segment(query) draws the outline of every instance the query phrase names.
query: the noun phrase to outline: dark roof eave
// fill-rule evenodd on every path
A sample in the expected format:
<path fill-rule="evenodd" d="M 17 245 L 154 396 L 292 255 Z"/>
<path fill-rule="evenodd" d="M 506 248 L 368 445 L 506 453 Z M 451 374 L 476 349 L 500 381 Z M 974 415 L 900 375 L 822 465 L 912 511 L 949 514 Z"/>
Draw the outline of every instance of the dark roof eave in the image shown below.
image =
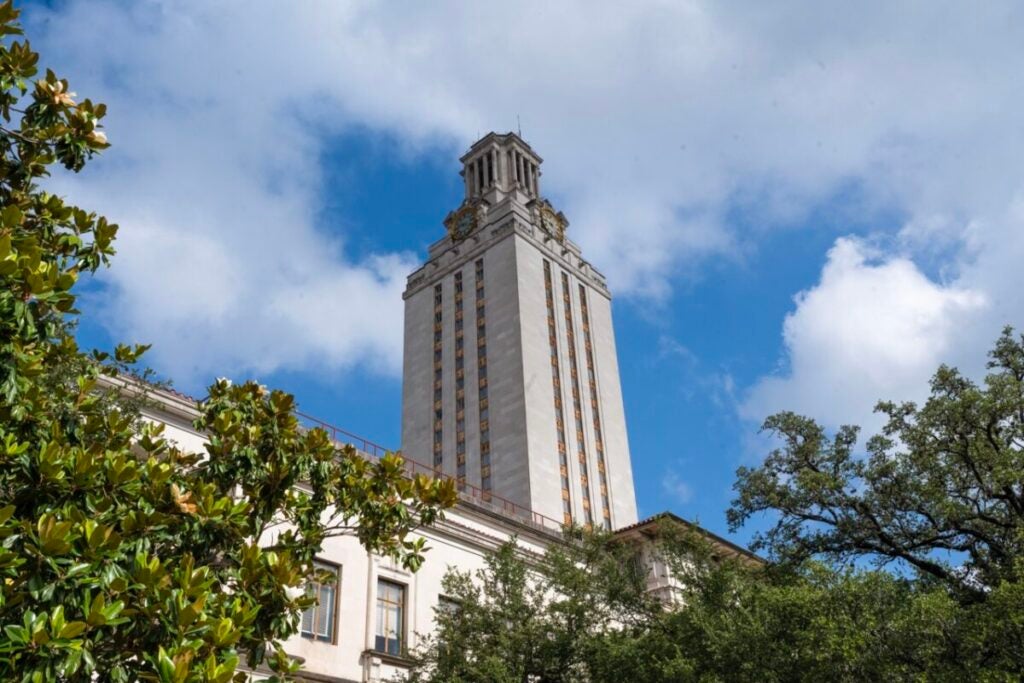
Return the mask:
<path fill-rule="evenodd" d="M 661 521 L 666 520 L 679 524 L 696 531 L 716 544 L 722 545 L 735 552 L 761 564 L 767 564 L 766 560 L 750 550 L 712 532 L 669 511 L 664 511 L 639 521 L 631 525 L 615 530 L 614 535 L 619 536 L 632 531 L 643 531 Z"/>

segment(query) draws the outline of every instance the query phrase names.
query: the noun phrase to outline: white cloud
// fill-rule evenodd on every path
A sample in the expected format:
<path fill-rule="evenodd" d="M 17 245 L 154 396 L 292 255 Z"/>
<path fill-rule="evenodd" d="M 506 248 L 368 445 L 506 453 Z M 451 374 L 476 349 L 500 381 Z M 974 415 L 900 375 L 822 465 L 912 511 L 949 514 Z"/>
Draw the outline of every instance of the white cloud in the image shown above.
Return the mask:
<path fill-rule="evenodd" d="M 187 385 L 222 373 L 261 373 L 281 369 L 341 371 L 358 365 L 396 377 L 401 367 L 402 292 L 406 275 L 417 265 L 414 254 L 375 254 L 356 262 L 346 253 L 343 233 L 317 223 L 323 193 L 346 189 L 323 187 L 318 157 L 323 147 L 318 137 L 337 129 L 328 123 L 310 123 L 305 116 L 325 117 L 342 106 L 333 94 L 312 102 L 316 90 L 330 90 L 319 74 L 301 75 L 302 64 L 268 50 L 274 18 L 237 7 L 196 5 L 184 13 L 161 3 L 131 5 L 73 3 L 49 21 L 46 36 L 63 38 L 43 53 L 66 64 L 78 90 L 110 104 L 108 131 L 115 146 L 81 177 L 59 179 L 59 187 L 88 208 L 98 208 L 121 224 L 115 268 L 102 276 L 108 286 L 99 298 L 103 319 L 118 339 L 156 342 L 149 361 Z M 64 31 L 74 23 L 105 27 L 102 32 Z M 290 27 L 293 40 L 309 28 Z M 287 16 L 279 26 L 289 32 Z"/>
<path fill-rule="evenodd" d="M 904 257 L 882 258 L 864 243 L 844 237 L 832 248 L 818 284 L 796 296 L 796 308 L 784 321 L 784 338 L 789 367 L 776 375 L 763 378 L 753 387 L 740 412 L 749 419 L 759 420 L 778 410 L 791 410 L 820 419 L 830 426 L 848 423 L 876 426 L 870 412 L 879 399 L 908 400 L 921 398 L 927 390 L 927 379 L 939 364 L 959 355 L 955 351 L 957 343 L 967 338 L 968 323 L 985 309 L 986 299 L 981 291 L 932 282 Z"/>
<path fill-rule="evenodd" d="M 117 218 L 125 228 L 106 306 L 114 334 L 157 342 L 162 367 L 176 374 L 371 364 L 394 375 L 399 367 L 402 276 L 413 266 L 412 255 L 381 255 L 357 261 L 346 248 L 343 230 L 317 222 L 322 195 L 347 189 L 323 186 L 317 159 L 329 134 L 360 126 L 392 136 L 412 155 L 431 153 L 445 172 L 456 173 L 454 157 L 480 132 L 513 128 L 518 113 L 527 139 L 546 157 L 544 187 L 563 205 L 590 260 L 607 271 L 616 292 L 665 297 L 677 276 L 709 257 L 733 257 L 774 224 L 798 221 L 849 181 L 862 186 L 864 200 L 908 215 L 901 255 L 865 262 L 862 246 L 838 244 L 824 275 L 839 274 L 806 295 L 786 326 L 793 375 L 787 380 L 765 380 L 757 396 L 785 398 L 782 382 L 801 397 L 811 390 L 801 373 L 814 366 L 866 368 L 866 357 L 879 352 L 889 373 L 880 379 L 866 371 L 843 394 L 866 396 L 914 381 L 902 363 L 928 364 L 948 350 L 958 321 L 984 295 L 999 322 L 1020 322 L 1021 300 L 1014 290 L 1020 247 L 1018 209 L 1024 141 L 1019 122 L 1023 31 L 1017 3 L 819 5 L 791 2 L 739 6 L 708 2 L 371 3 L 367 2 L 244 3 L 239 0 L 119 3 L 72 0 L 51 14 L 35 9 L 35 35 L 79 91 L 109 102 L 112 149 L 100 169 L 65 185 L 69 193 Z M 838 287 L 847 296 L 871 296 L 876 277 L 910 323 L 885 318 L 886 332 L 911 335 L 888 350 L 882 336 L 834 324 L 814 303 Z M 923 254 L 940 253 L 944 285 L 927 280 L 912 263 Z M 753 215 L 754 234 L 739 234 L 727 217 L 737 204 Z M 963 343 L 978 351 L 988 343 L 994 319 Z M 863 317 L 875 309 L 841 299 Z"/>

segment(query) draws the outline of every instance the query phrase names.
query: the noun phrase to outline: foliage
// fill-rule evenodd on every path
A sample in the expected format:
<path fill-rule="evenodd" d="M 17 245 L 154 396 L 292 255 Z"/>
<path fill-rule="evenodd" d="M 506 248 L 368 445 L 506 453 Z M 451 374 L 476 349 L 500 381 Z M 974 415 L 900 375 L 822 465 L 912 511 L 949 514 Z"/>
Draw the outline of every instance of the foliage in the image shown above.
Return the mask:
<path fill-rule="evenodd" d="M 523 556 L 512 542 L 501 548 L 475 576 L 453 570 L 446 579 L 445 589 L 459 608 L 437 612 L 438 631 L 423 641 L 407 681 L 419 683 L 460 683 L 480 681 L 551 683 L 561 681 L 672 683 L 822 681 L 857 682 L 867 680 L 910 681 L 1017 680 L 1024 663 L 1024 595 L 1019 584 L 1003 584 L 992 591 L 985 602 L 962 605 L 946 588 L 875 570 L 842 570 L 811 561 L 796 569 L 778 566 L 761 567 L 725 558 L 700 536 L 665 529 L 655 547 L 658 556 L 680 581 L 673 603 L 655 602 L 631 573 L 630 548 L 610 541 L 589 542 L 590 551 L 571 545 L 557 551 L 561 561 L 549 565 Z M 605 562 L 593 563 L 593 556 L 604 553 Z"/>
<path fill-rule="evenodd" d="M 931 396 L 924 404 L 880 402 L 877 409 L 888 417 L 883 432 L 867 441 L 868 458 L 860 457 L 856 450 L 857 428 L 843 426 L 832 439 L 812 420 L 785 412 L 767 419 L 764 428 L 781 438 L 783 446 L 770 454 L 760 468 L 738 470 L 738 496 L 728 514 L 733 529 L 760 512 L 778 513 L 773 527 L 754 538 L 754 548 L 766 548 L 779 559 L 794 563 L 819 555 L 842 561 L 868 556 L 882 562 L 901 561 L 914 570 L 953 589 L 965 600 L 979 600 L 1002 581 L 1018 582 L 1018 561 L 1024 549 L 1024 338 L 1015 339 L 1010 329 L 1004 331 L 991 354 L 990 372 L 981 388 L 950 367 L 941 367 L 931 381 Z"/>
<path fill-rule="evenodd" d="M 661 528 L 650 550 L 678 581 L 673 602 L 653 605 L 642 584 L 628 580 L 630 545 L 613 537 L 571 538 L 545 561 L 531 560 L 507 546 L 472 580 L 468 574 L 451 573 L 446 590 L 462 604 L 458 611 L 439 615 L 439 633 L 426 641 L 410 680 L 429 683 L 472 681 L 702 682 L 735 681 L 1017 681 L 1024 670 L 1024 524 L 1024 341 L 1007 328 L 995 344 L 984 385 L 977 386 L 950 367 L 937 370 L 925 405 L 879 403 L 888 421 L 881 433 L 867 441 L 867 455 L 857 453 L 857 428 L 844 426 L 831 436 L 812 420 L 788 412 L 769 417 L 764 426 L 782 441 L 759 467 L 739 469 L 736 500 L 727 514 L 734 529 L 761 512 L 774 515 L 770 528 L 755 536 L 755 548 L 768 550 L 776 562 L 760 566 L 730 558 L 706 538 L 670 525 Z"/>
<path fill-rule="evenodd" d="M 5 680 L 220 681 L 245 679 L 235 667 L 265 665 L 286 675 L 295 666 L 281 650 L 281 641 L 296 632 L 300 612 L 312 602 L 301 589 L 314 571 L 312 560 L 327 537 L 354 533 L 369 550 L 395 557 L 414 570 L 423 560 L 424 545 L 407 537 L 418 525 L 431 523 L 456 499 L 452 484 L 407 477 L 400 459 L 392 455 L 369 463 L 348 447 L 339 451 L 323 431 L 299 428 L 291 396 L 254 384 L 214 383 L 195 423 L 210 436 L 205 454 L 185 453 L 140 415 L 141 398 L 122 389 L 141 386 L 123 375 L 146 349 L 120 346 L 113 355 L 81 353 L 73 337 L 76 281 L 110 262 L 117 226 L 42 190 L 38 184 L 56 162 L 75 173 L 109 143 L 100 128 L 105 106 L 81 100 L 51 70 L 33 83 L 39 56 L 19 36 L 18 13 L 9 0 L 0 5 L 0 171 L 0 574 L 0 678 Z"/>
<path fill-rule="evenodd" d="M 513 539 L 486 558 L 486 566 L 476 572 L 450 571 L 443 580 L 444 593 L 453 600 L 453 605 L 436 609 L 437 632 L 421 637 L 420 647 L 412 654 L 416 664 L 407 680 L 418 683 L 464 683 L 486 681 L 497 683 L 544 682 L 565 682 L 587 680 L 593 637 L 620 622 L 637 621 L 656 604 L 645 594 L 641 578 L 635 571 L 630 548 L 612 543 L 610 536 L 567 531 L 566 544 L 553 546 L 543 557 L 524 557 Z"/>

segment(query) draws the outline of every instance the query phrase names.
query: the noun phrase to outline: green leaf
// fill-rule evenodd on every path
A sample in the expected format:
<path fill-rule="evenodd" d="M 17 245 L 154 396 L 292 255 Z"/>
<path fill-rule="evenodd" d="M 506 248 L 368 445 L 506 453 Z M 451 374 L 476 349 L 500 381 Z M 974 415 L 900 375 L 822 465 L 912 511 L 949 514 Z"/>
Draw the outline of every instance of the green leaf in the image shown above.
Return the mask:
<path fill-rule="evenodd" d="M 31 640 L 31 635 L 28 629 L 22 626 L 16 625 L 7 625 L 3 628 L 9 639 L 18 644 L 26 644 Z"/>
<path fill-rule="evenodd" d="M 0 211 L 0 224 L 4 228 L 11 228 L 20 226 L 24 219 L 24 215 L 20 208 L 13 204 L 9 204 Z"/>
<path fill-rule="evenodd" d="M 64 624 L 63 627 L 58 632 L 56 637 L 62 639 L 70 639 L 75 638 L 85 631 L 87 624 L 81 621 L 74 621 Z"/>

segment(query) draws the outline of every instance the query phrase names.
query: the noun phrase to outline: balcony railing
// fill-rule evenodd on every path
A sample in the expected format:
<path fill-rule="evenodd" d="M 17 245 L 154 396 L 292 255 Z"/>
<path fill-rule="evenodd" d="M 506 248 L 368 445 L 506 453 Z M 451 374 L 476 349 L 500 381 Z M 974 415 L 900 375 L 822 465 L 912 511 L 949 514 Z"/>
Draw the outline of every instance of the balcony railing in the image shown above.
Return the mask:
<path fill-rule="evenodd" d="M 461 499 L 502 515 L 544 530 L 559 533 L 563 530 L 563 523 L 557 520 L 469 483 L 464 482 L 460 484 L 456 481 L 457 490 Z M 351 445 L 365 457 L 379 458 L 388 453 L 389 449 L 311 416 L 300 412 L 297 416 L 302 424 L 310 428 L 321 428 L 339 445 Z M 422 474 L 434 478 L 456 479 L 433 467 L 402 456 L 405 467 L 410 475 Z"/>

